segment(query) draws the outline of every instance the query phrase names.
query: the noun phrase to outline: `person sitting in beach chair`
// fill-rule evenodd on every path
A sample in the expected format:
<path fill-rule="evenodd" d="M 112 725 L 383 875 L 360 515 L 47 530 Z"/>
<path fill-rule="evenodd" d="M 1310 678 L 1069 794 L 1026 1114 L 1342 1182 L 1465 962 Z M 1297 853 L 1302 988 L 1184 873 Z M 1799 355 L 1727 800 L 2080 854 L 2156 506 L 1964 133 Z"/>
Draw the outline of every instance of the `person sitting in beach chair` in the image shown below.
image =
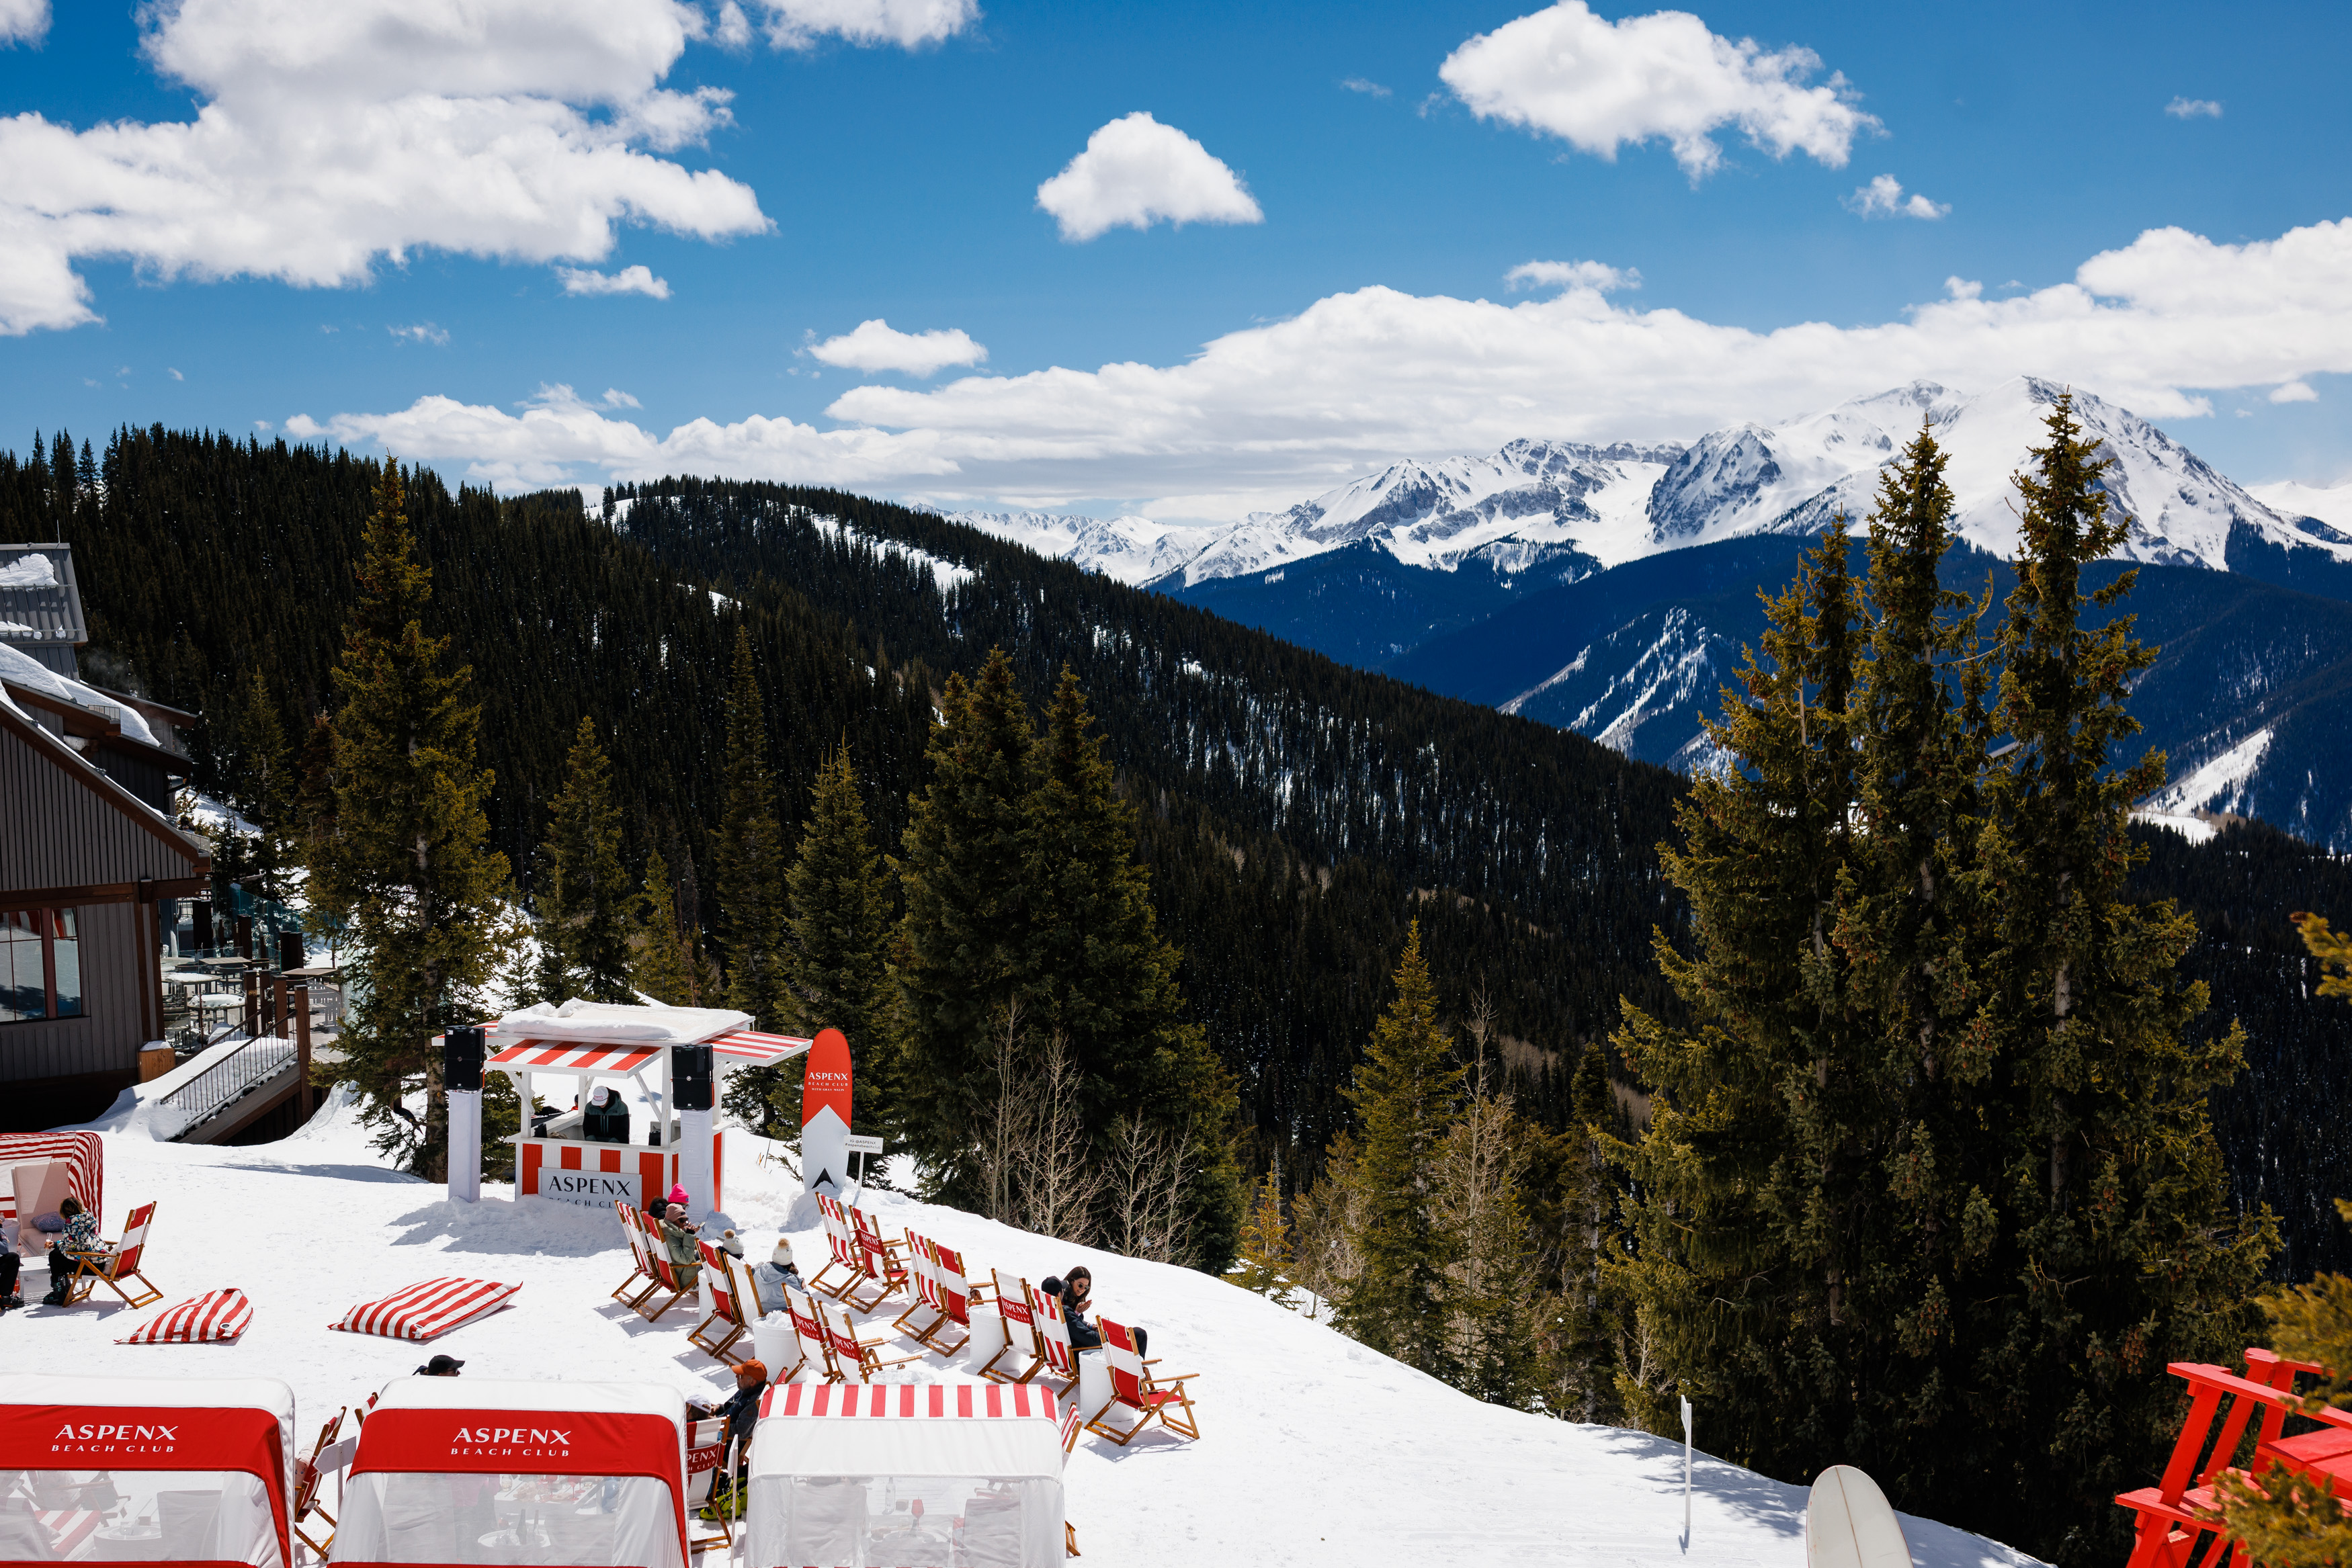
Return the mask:
<path fill-rule="evenodd" d="M 697 1284 L 701 1265 L 698 1227 L 686 1216 L 686 1200 L 682 1189 L 675 1188 L 659 1216 L 658 1235 L 665 1248 L 679 1289 L 683 1291 L 691 1291 Z"/>
<path fill-rule="evenodd" d="M 1060 1299 L 1064 1322 L 1073 1348 L 1080 1352 L 1099 1349 L 1102 1343 L 1100 1333 L 1086 1316 L 1092 1308 L 1090 1270 L 1082 1264 L 1070 1269 L 1061 1279 L 1047 1275 L 1039 1287 L 1045 1293 Z M 1135 1327 L 1136 1347 L 1139 1354 L 1148 1354 L 1148 1331 Z"/>
<path fill-rule="evenodd" d="M 47 1250 L 51 1286 L 43 1299 L 43 1305 L 60 1306 L 67 1304 L 83 1259 L 103 1257 L 109 1250 L 100 1238 L 97 1218 L 88 1213 L 79 1200 L 69 1196 L 62 1200 L 58 1211 L 65 1225 Z"/>

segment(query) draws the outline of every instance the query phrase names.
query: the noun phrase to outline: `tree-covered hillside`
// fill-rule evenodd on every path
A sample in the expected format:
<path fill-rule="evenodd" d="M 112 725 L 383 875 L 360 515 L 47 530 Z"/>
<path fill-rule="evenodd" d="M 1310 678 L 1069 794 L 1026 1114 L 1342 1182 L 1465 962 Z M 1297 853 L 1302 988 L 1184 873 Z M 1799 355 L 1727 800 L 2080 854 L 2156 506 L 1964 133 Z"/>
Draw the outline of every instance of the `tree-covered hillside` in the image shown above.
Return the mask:
<path fill-rule="evenodd" d="M 752 636 L 782 815 L 797 824 L 825 750 L 846 736 L 879 843 L 898 853 L 936 689 L 1003 645 L 1033 698 L 1069 663 L 1094 705 L 1122 787 L 1136 802 L 1160 927 L 1183 951 L 1183 994 L 1241 1084 L 1253 1180 L 1278 1152 L 1286 1186 L 1303 1184 L 1347 1113 L 1340 1093 L 1362 1053 L 1415 915 L 1444 1007 L 1458 1016 L 1482 988 L 1495 1004 L 1495 1036 L 1529 1110 L 1564 1125 L 1577 1053 L 1614 1026 L 1619 997 L 1671 1011 L 1649 952 L 1652 929 L 1680 921 L 1654 862 L 1683 782 L 1574 736 L 1354 670 L 1198 610 L 1033 554 L 930 515 L 833 491 L 688 479 L 620 490 L 583 512 L 572 492 L 501 499 L 416 475 L 408 511 L 436 578 L 430 632 L 451 634 L 486 706 L 481 759 L 497 774 L 489 821 L 528 897 L 567 752 L 583 715 L 607 738 L 632 875 L 659 850 L 687 919 L 709 925 L 725 693 L 735 629 Z M 296 737 L 325 702 L 375 466 L 342 454 L 157 429 L 119 432 L 102 454 L 46 440 L 26 458 L 0 453 L 0 538 L 71 541 L 94 639 L 84 658 L 89 678 L 205 712 L 198 776 L 219 789 L 240 766 L 235 715 L 256 668 Z M 2342 1002 L 2305 1002 L 2308 967 L 2284 915 L 2295 907 L 2352 913 L 2352 873 L 2266 830 L 2194 848 L 2161 833 L 2140 889 L 2180 897 L 2205 929 L 2191 963 L 2215 991 L 2210 1025 L 2246 1021 L 2251 1070 L 2216 1105 L 2236 1192 L 2282 1210 L 2287 1272 L 2352 1264 L 2352 1239 L 2323 1201 L 2352 1186 L 2352 1156 L 2326 1135 L 2326 1106 L 2352 1086 L 2352 1018 Z"/>

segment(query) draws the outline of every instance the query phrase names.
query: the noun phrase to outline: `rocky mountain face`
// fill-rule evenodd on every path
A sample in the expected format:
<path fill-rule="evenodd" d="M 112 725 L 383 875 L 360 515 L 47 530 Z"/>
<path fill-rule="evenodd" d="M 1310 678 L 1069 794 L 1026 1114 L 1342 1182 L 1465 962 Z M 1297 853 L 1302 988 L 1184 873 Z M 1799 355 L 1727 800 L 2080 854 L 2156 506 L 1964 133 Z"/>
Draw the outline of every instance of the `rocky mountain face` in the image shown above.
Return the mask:
<path fill-rule="evenodd" d="M 1785 584 L 1798 552 L 1842 513 L 1860 534 L 1884 468 L 1927 422 L 1946 451 L 1964 547 L 1947 566 L 1952 584 L 1981 593 L 1989 576 L 2005 585 L 2020 502 L 2014 486 L 2060 386 L 2021 376 L 1973 395 L 1920 382 L 1798 419 L 1711 432 L 1686 447 L 1517 441 L 1487 456 L 1403 461 L 1307 501 L 1223 528 L 1176 530 L 1143 521 L 962 514 L 957 519 L 1213 610 L 1352 664 L 1595 737 L 1627 754 L 1689 769 L 1713 760 L 1699 725 L 1761 626 L 1755 591 Z M 2172 781 L 2152 808 L 2255 814 L 2315 841 L 2352 850 L 2352 738 L 2341 716 L 2352 689 L 2352 487 L 2241 486 L 2145 418 L 2078 389 L 2075 413 L 2109 461 L 2109 494 L 2135 522 L 2123 557 L 2146 568 L 2126 607 L 2163 653 L 2135 698 L 2149 742 L 2167 751 Z"/>

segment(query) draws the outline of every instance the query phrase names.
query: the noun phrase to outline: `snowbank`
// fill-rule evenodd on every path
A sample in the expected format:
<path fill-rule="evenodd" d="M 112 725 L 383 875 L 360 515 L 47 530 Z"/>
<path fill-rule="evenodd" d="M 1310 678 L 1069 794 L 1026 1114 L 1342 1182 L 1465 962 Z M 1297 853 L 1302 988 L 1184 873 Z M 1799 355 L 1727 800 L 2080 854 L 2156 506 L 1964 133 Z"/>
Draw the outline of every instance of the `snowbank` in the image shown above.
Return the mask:
<path fill-rule="evenodd" d="M 962 1249 L 971 1265 L 1040 1278 L 1082 1261 L 1094 1270 L 1097 1301 L 1116 1319 L 1145 1324 L 1167 1372 L 1195 1372 L 1202 1439 L 1188 1444 L 1154 1431 L 1123 1450 L 1083 1437 L 1066 1472 L 1070 1515 L 1088 1560 L 1106 1568 L 1186 1568 L 1214 1562 L 1417 1568 L 1434 1563 L 1769 1566 L 1801 1564 L 1803 1491 L 1701 1455 L 1696 1464 L 1693 1536 L 1683 1545 L 1680 1445 L 1621 1429 L 1568 1425 L 1481 1404 L 1258 1297 L 1202 1274 L 1080 1249 L 892 1194 L 872 1193 L 866 1202 L 890 1232 L 909 1224 Z M 281 1376 L 296 1389 L 304 1448 L 321 1421 L 441 1351 L 465 1360 L 467 1375 L 647 1380 L 708 1401 L 731 1387 L 730 1375 L 686 1342 L 695 1320 L 683 1304 L 650 1325 L 608 1299 L 630 1266 L 611 1216 L 486 1186 L 479 1205 L 450 1204 L 440 1188 L 383 1167 L 341 1095 L 289 1139 L 253 1148 L 190 1147 L 155 1140 L 141 1123 L 143 1103 L 129 1094 L 93 1127 L 105 1134 L 109 1234 L 134 1203 L 158 1201 L 145 1270 L 173 1301 L 232 1284 L 251 1297 L 257 1315 L 242 1341 L 231 1345 L 119 1346 L 111 1343 L 146 1317 L 116 1305 L 32 1310 L 5 1321 L 8 1339 L 48 1367 L 99 1374 Z M 521 1282 L 513 1308 L 422 1346 L 327 1330 L 350 1305 L 444 1273 Z M 808 1273 L 825 1257 L 813 1207 L 754 1138 L 729 1133 L 726 1205 L 757 1260 L 786 1228 Z M 2032 1563 L 2010 1549 L 1924 1521 L 1906 1519 L 1916 1561 L 1928 1568 Z M 920 1382 L 975 1369 L 932 1357 L 885 1375 Z"/>

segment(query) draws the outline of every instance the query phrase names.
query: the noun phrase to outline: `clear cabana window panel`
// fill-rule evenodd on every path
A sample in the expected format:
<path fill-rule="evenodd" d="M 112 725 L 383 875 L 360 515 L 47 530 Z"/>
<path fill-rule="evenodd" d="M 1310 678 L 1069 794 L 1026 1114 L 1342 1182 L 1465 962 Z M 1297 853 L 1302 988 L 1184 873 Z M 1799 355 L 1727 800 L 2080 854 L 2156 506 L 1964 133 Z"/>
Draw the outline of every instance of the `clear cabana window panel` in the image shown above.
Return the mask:
<path fill-rule="evenodd" d="M 394 1471 L 363 1473 L 350 1479 L 331 1557 L 336 1563 L 499 1564 L 576 1564 L 604 1568 L 682 1568 L 675 1506 L 667 1485 L 649 1478 L 538 1474 Z"/>
<path fill-rule="evenodd" d="M 0 1561 L 207 1561 L 251 1563 L 259 1568 L 283 1568 L 268 1491 L 260 1478 L 240 1471 L 209 1471 L 0 1469 Z"/>
<path fill-rule="evenodd" d="M 853 1564 L 864 1568 L 1035 1568 L 1058 1563 L 1065 1555 L 1059 1485 L 1034 1479 L 1005 1480 L 974 1477 L 752 1477 L 749 1490 L 751 1568 L 807 1568 L 811 1565 Z"/>

